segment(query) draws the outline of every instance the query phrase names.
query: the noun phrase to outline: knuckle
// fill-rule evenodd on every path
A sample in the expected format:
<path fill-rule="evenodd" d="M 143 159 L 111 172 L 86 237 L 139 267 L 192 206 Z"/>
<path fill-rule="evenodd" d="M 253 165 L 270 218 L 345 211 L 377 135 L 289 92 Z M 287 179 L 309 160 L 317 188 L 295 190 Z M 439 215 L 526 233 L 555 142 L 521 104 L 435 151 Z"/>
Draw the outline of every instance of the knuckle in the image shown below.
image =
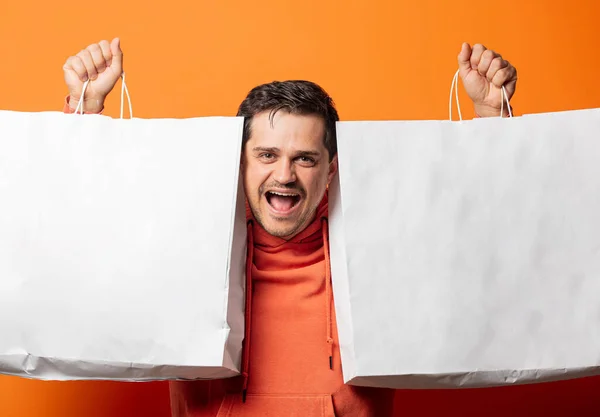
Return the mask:
<path fill-rule="evenodd" d="M 491 61 L 491 63 L 490 67 L 497 70 L 501 68 L 502 68 L 502 59 L 497 57 Z"/>
<path fill-rule="evenodd" d="M 497 71 L 494 77 L 494 79 L 498 81 L 498 82 L 503 81 L 507 78 L 507 73 L 506 69 L 501 69 Z"/>
<path fill-rule="evenodd" d="M 85 77 L 88 74 L 86 68 L 83 66 L 75 66 L 77 67 L 73 67 L 77 75 L 81 78 Z"/>
<path fill-rule="evenodd" d="M 86 63 L 84 62 L 85 67 L 89 74 L 93 74 L 97 72 L 96 69 L 96 68 L 93 62 L 88 62 Z"/>
<path fill-rule="evenodd" d="M 90 52 L 96 52 L 100 50 L 100 48 L 99 44 L 90 44 L 86 49 Z"/>
<path fill-rule="evenodd" d="M 74 56 L 70 58 L 70 60 L 71 66 L 77 69 L 85 68 L 82 60 L 79 56 Z"/>
<path fill-rule="evenodd" d="M 110 54 L 110 44 L 108 41 L 104 40 L 99 43 L 101 50 L 105 57 L 109 56 Z"/>

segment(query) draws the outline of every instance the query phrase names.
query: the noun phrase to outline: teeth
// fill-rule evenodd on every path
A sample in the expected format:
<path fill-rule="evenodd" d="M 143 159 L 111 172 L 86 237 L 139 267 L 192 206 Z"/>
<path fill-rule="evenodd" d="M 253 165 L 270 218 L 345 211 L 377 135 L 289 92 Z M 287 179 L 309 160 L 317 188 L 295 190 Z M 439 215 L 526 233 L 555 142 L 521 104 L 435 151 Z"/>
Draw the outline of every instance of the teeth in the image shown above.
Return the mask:
<path fill-rule="evenodd" d="M 283 193 L 271 191 L 268 192 L 275 195 L 277 195 L 287 197 L 294 197 L 298 196 L 298 194 L 288 193 Z"/>

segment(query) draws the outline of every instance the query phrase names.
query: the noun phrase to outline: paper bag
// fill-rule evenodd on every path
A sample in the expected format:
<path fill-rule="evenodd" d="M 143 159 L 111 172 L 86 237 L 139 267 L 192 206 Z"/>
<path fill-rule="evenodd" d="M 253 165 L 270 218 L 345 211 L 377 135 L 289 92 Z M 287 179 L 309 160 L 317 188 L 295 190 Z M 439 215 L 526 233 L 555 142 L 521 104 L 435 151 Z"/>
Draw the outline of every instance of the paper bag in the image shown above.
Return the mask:
<path fill-rule="evenodd" d="M 67 115 L 55 112 L 25 113 L 1 111 L 0 124 L 0 373 L 43 379 L 73 380 L 78 379 L 138 380 L 216 378 L 232 376 L 239 372 L 244 320 L 245 217 L 239 172 L 243 118 L 142 119 L 118 120 L 96 115 Z"/>
<path fill-rule="evenodd" d="M 480 119 L 468 122 L 412 121 L 342 122 L 338 124 L 339 173 L 330 191 L 331 266 L 344 378 L 349 384 L 398 388 L 435 388 L 484 387 L 558 380 L 600 374 L 600 108 L 513 118 Z"/>

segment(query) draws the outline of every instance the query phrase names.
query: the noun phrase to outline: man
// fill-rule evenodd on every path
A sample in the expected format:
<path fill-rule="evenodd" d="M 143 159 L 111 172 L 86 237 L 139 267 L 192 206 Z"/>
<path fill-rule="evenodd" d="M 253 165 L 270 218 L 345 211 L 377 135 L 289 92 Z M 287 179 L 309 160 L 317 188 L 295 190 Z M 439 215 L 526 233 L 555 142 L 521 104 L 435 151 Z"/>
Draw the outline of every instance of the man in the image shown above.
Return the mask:
<path fill-rule="evenodd" d="M 329 269 L 327 212 L 327 188 L 338 169 L 335 124 L 339 118 L 332 100 L 322 88 L 308 81 L 271 82 L 254 88 L 241 104 L 237 114 L 245 118 L 241 167 L 248 208 L 248 273 L 249 283 L 242 377 L 225 380 L 170 383 L 173 417 L 236 417 L 275 416 L 380 417 L 401 415 L 393 410 L 395 392 L 391 390 L 355 387 L 343 384 Z M 105 41 L 92 45 L 68 59 L 63 68 L 69 95 L 65 104 L 65 112 L 73 112 L 80 100 L 84 100 L 84 109 L 89 114 L 103 111 L 105 98 L 113 88 L 122 72 L 123 55 L 117 38 L 110 43 Z M 517 79 L 515 68 L 497 54 L 481 45 L 464 44 L 458 58 L 461 78 L 479 117 L 499 116 L 501 107 L 501 86 L 505 86 L 509 99 L 514 93 Z M 83 82 L 90 80 L 85 97 L 81 97 Z"/>

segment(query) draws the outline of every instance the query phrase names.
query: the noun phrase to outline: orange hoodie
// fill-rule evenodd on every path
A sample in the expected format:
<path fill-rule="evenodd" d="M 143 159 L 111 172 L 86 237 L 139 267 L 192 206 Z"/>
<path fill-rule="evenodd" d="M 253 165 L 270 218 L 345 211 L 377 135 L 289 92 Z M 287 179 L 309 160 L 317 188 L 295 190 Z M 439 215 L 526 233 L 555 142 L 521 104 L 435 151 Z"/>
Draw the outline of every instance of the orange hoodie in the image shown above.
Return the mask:
<path fill-rule="evenodd" d="M 255 417 L 259 416 L 346 417 L 384 417 L 392 415 L 394 390 L 354 387 L 343 384 L 329 269 L 327 221 L 327 196 L 320 205 L 315 219 L 309 227 L 289 241 L 270 235 L 255 222 L 248 209 L 249 228 L 248 232 L 249 246 L 248 267 L 250 271 L 250 313 L 247 317 L 251 343 L 246 345 L 244 361 L 247 365 L 243 372 L 248 371 L 247 398 L 244 403 L 242 393 L 245 375 L 228 381 L 172 382 L 171 387 L 173 417 Z"/>
<path fill-rule="evenodd" d="M 248 228 L 247 285 L 246 335 L 244 343 L 243 376 L 226 380 L 200 381 L 175 381 L 170 383 L 172 412 L 173 417 L 257 417 L 261 416 L 284 417 L 392 417 L 394 390 L 350 386 L 343 383 L 330 273 L 327 218 L 328 204 L 326 195 L 318 208 L 315 219 L 306 229 L 289 241 L 270 235 L 256 222 L 247 208 Z M 73 113 L 66 104 L 64 112 Z"/>

